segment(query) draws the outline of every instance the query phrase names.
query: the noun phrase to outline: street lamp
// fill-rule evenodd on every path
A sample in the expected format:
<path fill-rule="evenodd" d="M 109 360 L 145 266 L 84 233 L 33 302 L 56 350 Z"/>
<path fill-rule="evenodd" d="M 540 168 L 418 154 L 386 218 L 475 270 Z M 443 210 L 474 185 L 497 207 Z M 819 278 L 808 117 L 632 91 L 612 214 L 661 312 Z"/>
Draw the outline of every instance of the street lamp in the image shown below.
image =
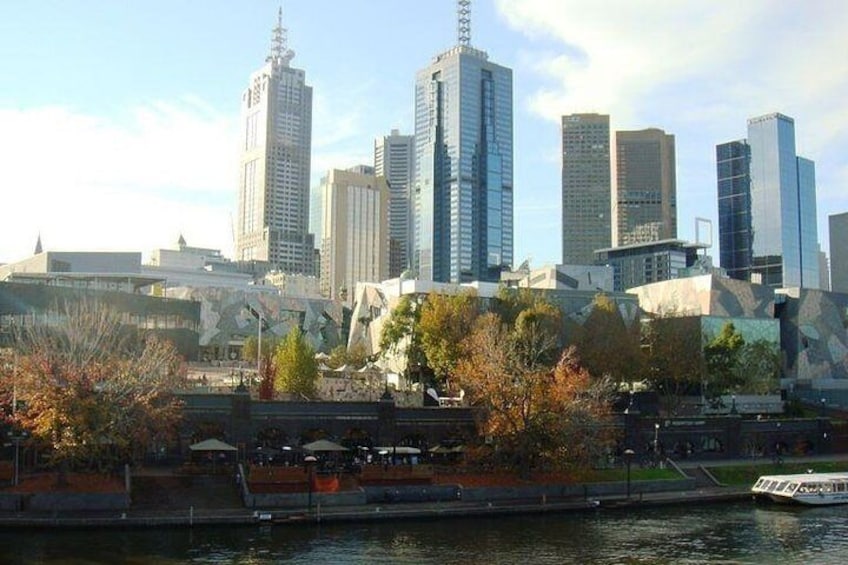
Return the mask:
<path fill-rule="evenodd" d="M 635 453 L 633 450 L 628 448 L 624 452 L 626 463 L 627 473 L 626 477 L 627 483 L 627 499 L 630 500 L 631 486 L 631 464 L 632 458 Z"/>
<path fill-rule="evenodd" d="M 655 461 L 659 461 L 658 440 L 658 433 L 660 426 L 659 422 L 655 422 L 654 425 L 655 432 L 653 446 L 654 455 Z"/>
<path fill-rule="evenodd" d="M 312 455 L 307 455 L 309 456 L 304 457 L 304 463 L 306 467 L 307 472 L 308 492 L 308 512 L 311 512 L 312 500 L 312 480 L 314 473 L 314 466 L 317 461 L 316 457 Z"/>
<path fill-rule="evenodd" d="M 23 431 L 16 433 L 10 431 L 8 434 L 9 439 L 14 442 L 15 450 L 14 461 L 14 465 L 13 486 L 17 486 L 19 483 L 19 450 L 21 441 L 27 438 L 27 434 Z"/>
<path fill-rule="evenodd" d="M 824 418 L 825 416 L 826 406 L 826 402 L 827 402 L 825 398 L 821 398 L 820 400 L 821 410 L 821 417 Z"/>

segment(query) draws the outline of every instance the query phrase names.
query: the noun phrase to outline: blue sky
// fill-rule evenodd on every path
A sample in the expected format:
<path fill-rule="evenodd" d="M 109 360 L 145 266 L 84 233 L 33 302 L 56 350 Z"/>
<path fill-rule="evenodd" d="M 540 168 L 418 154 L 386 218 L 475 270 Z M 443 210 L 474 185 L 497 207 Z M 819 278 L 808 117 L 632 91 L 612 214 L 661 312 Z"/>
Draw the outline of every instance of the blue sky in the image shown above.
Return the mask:
<path fill-rule="evenodd" d="M 237 188 L 237 125 L 241 92 L 268 52 L 279 1 L 147 1 L 141 2 L 4 0 L 0 8 L 0 263 L 29 256 L 40 232 L 46 250 L 120 250 L 145 252 L 174 245 L 181 233 L 190 245 L 231 250 Z M 692 240 L 696 216 L 713 219 L 717 241 L 714 144 L 745 137 L 747 118 L 776 111 L 795 117 L 797 151 L 817 163 L 819 239 L 827 250 L 827 215 L 848 211 L 848 45 L 848 3 L 837 0 L 747 0 L 730 5 L 681 0 L 476 0 L 472 7 L 472 44 L 514 71 L 515 137 L 515 262 L 529 258 L 536 266 L 560 261 L 560 115 L 577 112 L 610 113 L 613 129 L 661 128 L 677 137 L 678 235 Z M 326 170 L 372 161 L 373 139 L 394 129 L 411 132 L 414 73 L 456 42 L 455 3 L 451 0 L 288 0 L 282 4 L 289 45 L 297 53 L 292 65 L 304 69 L 314 90 L 312 185 Z"/>

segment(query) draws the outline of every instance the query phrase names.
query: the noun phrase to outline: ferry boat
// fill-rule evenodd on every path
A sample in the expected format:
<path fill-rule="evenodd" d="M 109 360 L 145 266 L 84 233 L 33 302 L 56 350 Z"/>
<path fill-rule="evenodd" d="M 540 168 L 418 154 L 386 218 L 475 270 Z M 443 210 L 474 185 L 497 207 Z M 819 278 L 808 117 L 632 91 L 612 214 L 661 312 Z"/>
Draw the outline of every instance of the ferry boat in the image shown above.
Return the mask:
<path fill-rule="evenodd" d="M 809 472 L 804 474 L 766 475 L 760 477 L 751 489 L 755 499 L 764 499 L 784 503 L 797 503 L 809 505 L 820 505 L 843 504 L 848 503 L 848 472 L 834 473 L 815 473 Z"/>

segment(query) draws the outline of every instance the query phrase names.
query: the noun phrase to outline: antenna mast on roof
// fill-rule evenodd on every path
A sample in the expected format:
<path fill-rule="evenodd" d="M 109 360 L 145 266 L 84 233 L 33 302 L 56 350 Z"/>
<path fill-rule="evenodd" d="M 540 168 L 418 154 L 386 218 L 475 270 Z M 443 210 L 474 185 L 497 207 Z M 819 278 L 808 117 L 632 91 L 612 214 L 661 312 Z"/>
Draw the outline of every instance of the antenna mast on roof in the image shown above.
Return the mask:
<path fill-rule="evenodd" d="M 457 0 L 458 32 L 458 44 L 466 46 L 470 45 L 471 33 L 471 21 L 470 17 L 471 7 L 471 0 Z"/>
<path fill-rule="evenodd" d="M 268 61 L 275 60 L 287 66 L 291 60 L 295 56 L 295 52 L 287 47 L 287 28 L 283 27 L 282 22 L 282 6 L 278 10 L 278 17 L 277 26 L 273 28 L 272 45 L 271 52 L 266 59 Z"/>

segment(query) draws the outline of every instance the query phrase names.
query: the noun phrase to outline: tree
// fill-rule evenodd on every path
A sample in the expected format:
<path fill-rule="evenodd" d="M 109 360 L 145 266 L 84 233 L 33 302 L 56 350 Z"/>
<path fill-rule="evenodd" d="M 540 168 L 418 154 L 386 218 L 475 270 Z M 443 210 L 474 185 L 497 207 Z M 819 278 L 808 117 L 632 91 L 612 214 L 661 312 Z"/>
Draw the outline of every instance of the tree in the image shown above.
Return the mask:
<path fill-rule="evenodd" d="M 50 448 L 50 459 L 62 472 L 69 467 L 106 469 L 118 462 L 132 459 L 136 451 L 172 433 L 181 415 L 180 404 L 173 392 L 186 384 L 181 359 L 172 344 L 161 340 L 153 334 L 142 333 L 122 326 L 119 313 L 96 304 L 79 302 L 63 305 L 58 324 L 33 326 L 18 337 L 20 353 L 11 375 L 4 374 L 0 387 L 8 394 L 12 387 L 18 399 L 23 401 L 14 413 L 13 422 L 29 432 L 34 440 Z"/>
<path fill-rule="evenodd" d="M 426 364 L 426 360 L 421 344 L 421 333 L 419 327 L 421 311 L 420 304 L 409 295 L 403 295 L 397 305 L 392 311 L 390 317 L 384 325 L 381 334 L 380 345 L 381 351 L 384 356 L 391 354 L 403 354 L 406 358 L 407 371 L 412 367 L 420 368 Z"/>
<path fill-rule="evenodd" d="M 430 293 L 423 305 L 419 324 L 421 336 L 421 342 L 428 364 L 433 370 L 439 383 L 448 386 L 459 360 L 463 355 L 462 342 L 471 332 L 474 321 L 478 314 L 477 294 L 471 290 L 454 295 Z"/>
<path fill-rule="evenodd" d="M 314 397 L 317 392 L 318 367 L 314 350 L 306 340 L 299 328 L 293 328 L 278 346 L 275 353 L 274 362 L 276 369 L 276 390 L 309 398 Z"/>
<path fill-rule="evenodd" d="M 704 360 L 708 381 L 704 394 L 705 398 L 714 399 L 728 392 L 736 392 L 744 382 L 744 378 L 739 375 L 738 367 L 740 354 L 745 343 L 743 336 L 739 333 L 731 322 L 726 322 L 722 328 L 719 334 L 709 341 L 703 350 Z"/>
<path fill-rule="evenodd" d="M 477 408 L 478 422 L 481 434 L 491 438 L 496 445 L 499 460 L 525 475 L 535 468 L 561 468 L 586 464 L 592 456 L 610 444 L 612 437 L 604 423 L 608 415 L 611 390 L 608 379 L 590 379 L 589 373 L 577 363 L 573 347 L 566 350 L 555 367 L 545 361 L 549 350 L 546 344 L 554 342 L 556 333 L 551 325 L 541 323 L 542 312 L 529 310 L 516 317 L 516 325 L 510 327 L 495 313 L 482 314 L 476 321 L 474 330 L 464 343 L 465 354 L 458 364 L 456 373 L 472 405 Z M 540 335 L 546 331 L 551 331 L 547 338 Z M 528 348 L 528 343 L 540 346 Z"/>
<path fill-rule="evenodd" d="M 645 325 L 644 338 L 647 353 L 645 376 L 658 394 L 665 413 L 675 415 L 685 395 L 697 393 L 701 385 L 703 370 L 703 363 L 700 318 L 690 316 L 676 316 L 672 314 L 663 314 L 653 318 Z"/>
<path fill-rule="evenodd" d="M 772 394 L 778 392 L 780 387 L 779 379 L 781 359 L 778 344 L 762 340 L 757 340 L 752 342 L 746 342 L 742 347 L 739 353 L 737 363 L 737 372 L 742 382 L 739 388 L 739 392 L 754 394 Z"/>
<path fill-rule="evenodd" d="M 644 364 L 641 349 L 640 327 L 637 323 L 628 329 L 615 302 L 605 294 L 601 293 L 595 296 L 592 310 L 578 333 L 575 346 L 583 366 L 594 376 L 608 375 L 618 382 L 641 380 Z"/>
<path fill-rule="evenodd" d="M 327 366 L 333 369 L 337 369 L 344 365 L 349 365 L 358 368 L 365 366 L 368 361 L 368 357 L 365 345 L 361 342 L 354 345 L 349 349 L 343 344 L 337 346 L 330 351 L 330 357 L 327 361 Z"/>

